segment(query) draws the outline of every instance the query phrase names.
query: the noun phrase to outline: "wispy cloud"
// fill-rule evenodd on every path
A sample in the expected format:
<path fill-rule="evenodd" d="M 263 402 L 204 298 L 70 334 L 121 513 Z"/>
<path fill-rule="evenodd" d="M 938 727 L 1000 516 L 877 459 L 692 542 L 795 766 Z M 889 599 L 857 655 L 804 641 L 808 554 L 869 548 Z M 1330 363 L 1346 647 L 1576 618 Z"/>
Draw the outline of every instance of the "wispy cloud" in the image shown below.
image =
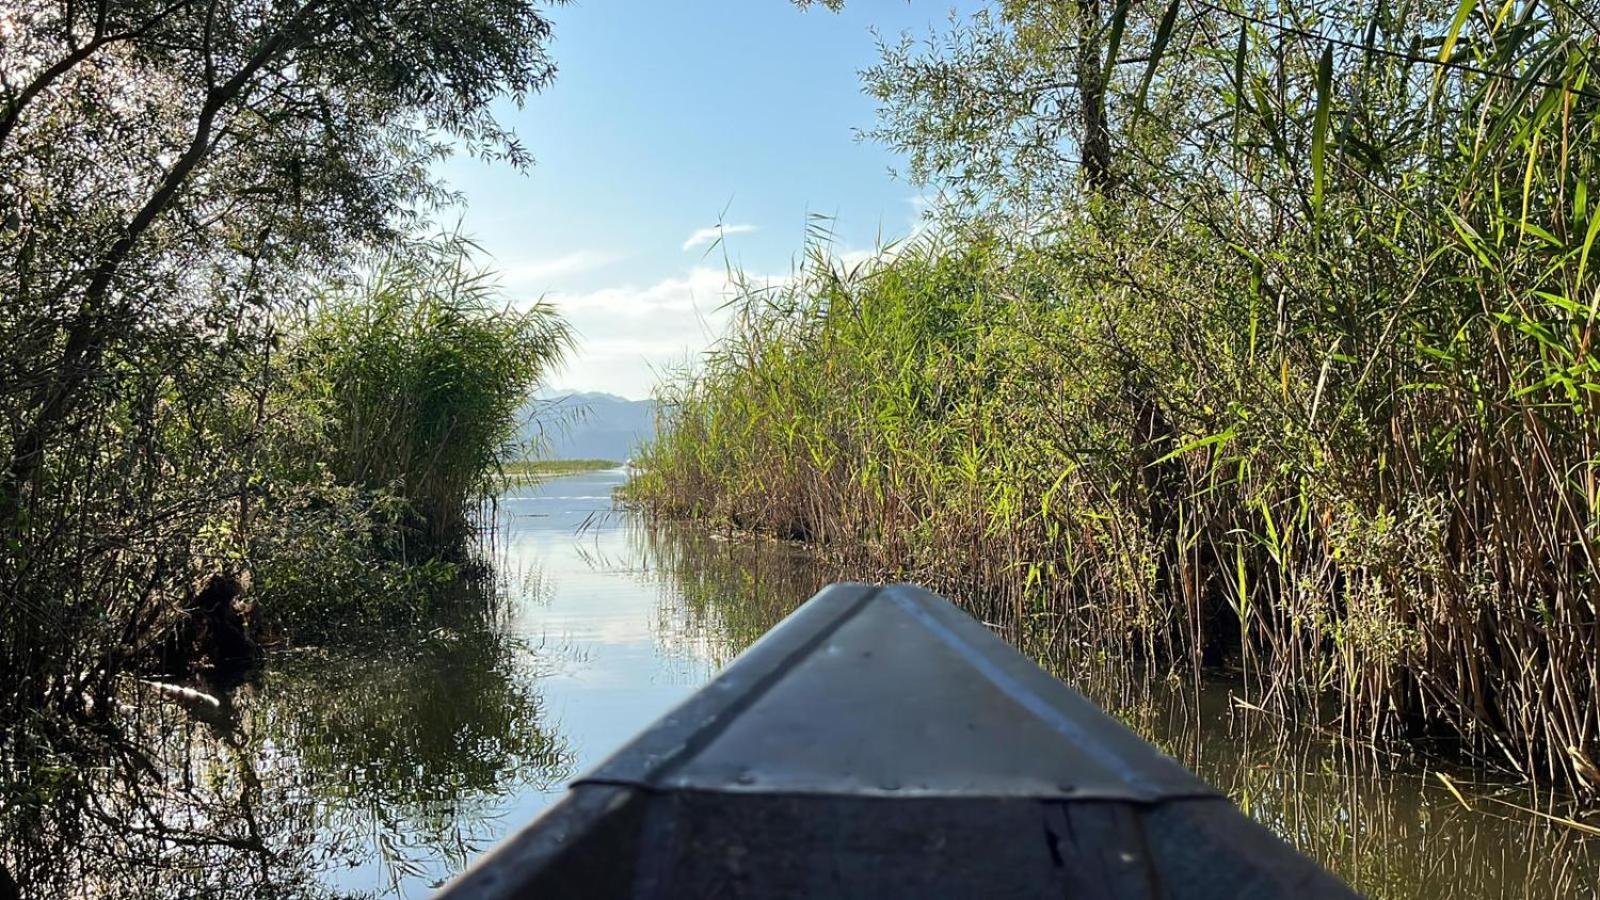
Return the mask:
<path fill-rule="evenodd" d="M 625 258 L 624 254 L 602 251 L 580 250 L 558 256 L 541 259 L 523 260 L 508 260 L 499 270 L 502 283 L 513 291 L 527 290 L 544 291 L 551 287 L 550 282 L 560 278 L 590 272 L 618 262 Z"/>
<path fill-rule="evenodd" d="M 710 344 L 724 333 L 733 313 L 726 303 L 736 291 L 726 270 L 720 267 L 696 266 L 687 271 L 646 285 L 624 285 L 576 293 L 557 292 L 548 297 L 579 334 L 578 344 L 551 387 L 563 390 L 600 390 L 634 398 L 646 396 L 659 373 L 695 364 Z M 770 284 L 783 279 L 752 277 L 754 285 Z"/>
<path fill-rule="evenodd" d="M 701 245 L 708 244 L 720 237 L 757 231 L 758 227 L 751 224 L 739 224 L 723 225 L 722 224 L 695 230 L 684 243 L 681 248 L 685 251 Z"/>

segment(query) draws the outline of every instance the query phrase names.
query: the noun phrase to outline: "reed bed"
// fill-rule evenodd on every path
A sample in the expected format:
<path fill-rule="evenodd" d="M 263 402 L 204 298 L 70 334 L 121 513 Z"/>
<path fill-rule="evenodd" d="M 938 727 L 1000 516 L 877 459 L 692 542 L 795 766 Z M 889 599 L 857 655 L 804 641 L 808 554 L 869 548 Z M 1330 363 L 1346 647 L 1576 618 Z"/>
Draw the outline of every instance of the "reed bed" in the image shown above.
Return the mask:
<path fill-rule="evenodd" d="M 634 491 L 651 506 L 816 543 L 863 575 L 919 580 L 967 599 L 995 623 L 1048 622 L 1057 642 L 1158 666 L 1239 668 L 1260 706 L 1307 717 L 1328 697 L 1344 732 L 1369 744 L 1402 739 L 1595 797 L 1600 785 L 1600 360 L 1596 357 L 1600 216 L 1596 21 L 1568 3 L 1214 3 L 1174 0 L 1164 6 L 1006 3 L 957 24 L 944 41 L 888 43 L 866 86 L 883 105 L 877 137 L 908 154 L 912 174 L 945 191 L 939 214 L 921 238 L 847 266 L 816 236 L 788 282 L 736 292 L 737 321 L 701 365 L 661 388 L 659 434 Z"/>
<path fill-rule="evenodd" d="M 360 281 L 323 290 L 305 329 L 296 338 L 283 404 L 320 426 L 315 447 L 296 447 L 298 464 L 324 464 L 338 482 L 392 493 L 405 510 L 409 535 L 425 554 L 461 550 L 476 511 L 498 489 L 503 462 L 516 454 L 515 437 L 528 396 L 571 347 L 571 332 L 546 302 L 516 306 L 501 294 L 491 272 L 479 266 L 470 243 L 450 235 L 414 251 L 387 255 Z"/>
<path fill-rule="evenodd" d="M 1404 737 L 1461 750 L 1517 772 L 1592 792 L 1597 758 L 1594 494 L 1585 486 L 1593 442 L 1592 411 L 1505 389 L 1497 404 L 1469 402 L 1466 385 L 1419 391 L 1426 352 L 1351 355 L 1350 369 L 1383 368 L 1350 385 L 1287 338 L 1280 350 L 1177 305 L 1151 305 L 1037 254 L 1010 258 L 983 246 L 923 246 L 869 268 L 844 272 L 818 255 L 790 286 L 747 296 L 736 327 L 698 374 L 662 388 L 660 429 L 631 491 L 661 513 L 707 517 L 818 545 L 862 576 L 916 580 L 969 599 L 987 620 L 1013 624 L 1048 620 L 1059 643 L 1192 668 L 1225 663 L 1245 671 L 1254 702 L 1299 711 L 1332 694 L 1345 729 L 1367 741 Z M 1463 353 L 1491 370 L 1464 376 L 1499 374 L 1494 356 Z M 1373 381 L 1394 386 L 1382 399 L 1364 397 Z M 1128 251 L 1121 260 L 1135 272 L 1145 263 Z M 1486 343 L 1511 338 L 1488 327 Z"/>
<path fill-rule="evenodd" d="M 1240 698 L 1245 685 L 1236 677 L 1210 678 L 1203 682 L 1149 670 L 1142 660 L 1112 660 L 1087 648 L 1062 647 L 1056 621 L 1039 615 L 1009 636 L 1017 645 L 1113 715 L 1227 794 L 1242 810 L 1339 875 L 1363 895 L 1375 898 L 1462 898 L 1589 897 L 1600 889 L 1600 842 L 1579 828 L 1545 819 L 1545 815 L 1570 816 L 1573 800 L 1490 779 L 1477 779 L 1460 768 L 1441 769 L 1395 761 L 1392 755 L 1342 739 L 1331 729 L 1296 726 Z M 640 517 L 629 521 L 635 552 L 666 577 L 659 640 L 685 654 L 721 665 L 755 641 L 824 584 L 851 573 L 792 544 L 765 539 L 743 539 L 690 524 Z"/>

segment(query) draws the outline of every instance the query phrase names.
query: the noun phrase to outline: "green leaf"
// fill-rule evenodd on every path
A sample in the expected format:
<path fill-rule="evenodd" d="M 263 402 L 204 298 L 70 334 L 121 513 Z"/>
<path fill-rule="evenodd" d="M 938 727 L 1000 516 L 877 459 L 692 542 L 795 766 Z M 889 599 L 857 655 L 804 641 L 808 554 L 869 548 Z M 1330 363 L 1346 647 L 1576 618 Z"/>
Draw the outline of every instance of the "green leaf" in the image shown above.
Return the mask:
<path fill-rule="evenodd" d="M 1146 107 L 1149 89 L 1161 59 L 1169 42 L 1182 0 L 1171 0 L 1158 27 L 1151 49 L 1147 69 L 1140 88 L 1137 107 L 1142 110 Z"/>
<path fill-rule="evenodd" d="M 1438 58 L 1440 62 L 1448 62 L 1458 41 L 1465 24 L 1476 6 L 1477 0 L 1461 0 L 1454 18 L 1442 46 Z"/>
<path fill-rule="evenodd" d="M 1316 108 L 1311 153 L 1311 161 L 1313 172 L 1313 208 L 1319 212 L 1322 208 L 1326 184 L 1326 145 L 1329 128 L 1331 103 L 1331 85 L 1333 62 L 1333 45 L 1330 41 L 1325 46 L 1319 63 L 1316 81 Z"/>
<path fill-rule="evenodd" d="M 1122 41 L 1131 0 L 1119 0 L 1113 12 L 1107 44 L 1107 52 L 1103 82 L 1109 85 L 1115 70 L 1116 62 Z"/>
<path fill-rule="evenodd" d="M 1546 291 L 1534 291 L 1534 294 L 1544 300 L 1549 304 L 1575 317 L 1581 316 L 1587 312 L 1586 308 L 1565 296 Z"/>
<path fill-rule="evenodd" d="M 1600 233 L 1600 207 L 1590 213 L 1590 219 L 1579 259 L 1579 266 L 1576 283 L 1580 288 L 1583 284 L 1591 252 L 1597 237 Z"/>
<path fill-rule="evenodd" d="M 1198 439 L 1168 453 L 1151 463 L 1151 465 L 1158 465 L 1198 449 L 1208 446 L 1224 443 L 1233 439 L 1236 435 L 1235 428 L 1231 427 L 1222 432 Z"/>
<path fill-rule="evenodd" d="M 1249 31 L 1248 24 L 1241 24 L 1234 65 L 1234 85 L 1236 95 L 1242 97 L 1245 92 L 1245 68 L 1248 50 L 1248 39 Z"/>
<path fill-rule="evenodd" d="M 1534 236 L 1556 248 L 1560 249 L 1564 247 L 1562 241 L 1548 230 L 1532 222 L 1523 221 L 1518 225 L 1523 231 Z"/>
<path fill-rule="evenodd" d="M 1445 210 L 1445 214 L 1462 240 L 1474 254 L 1485 266 L 1492 267 L 1493 263 L 1484 247 L 1482 238 L 1474 228 L 1464 219 L 1452 211 Z"/>
<path fill-rule="evenodd" d="M 1249 25 L 1241 20 L 1233 73 L 1234 95 L 1234 144 L 1238 145 L 1241 138 L 1241 124 L 1244 111 L 1250 104 L 1246 98 L 1245 69 L 1248 46 Z"/>

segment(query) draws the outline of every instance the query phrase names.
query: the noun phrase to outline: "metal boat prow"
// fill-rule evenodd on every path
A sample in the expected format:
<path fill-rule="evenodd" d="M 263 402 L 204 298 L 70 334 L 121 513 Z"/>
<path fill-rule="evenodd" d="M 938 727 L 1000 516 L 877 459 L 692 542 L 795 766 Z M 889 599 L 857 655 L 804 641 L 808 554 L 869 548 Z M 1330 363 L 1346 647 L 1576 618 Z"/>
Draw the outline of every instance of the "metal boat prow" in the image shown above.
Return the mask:
<path fill-rule="evenodd" d="M 1227 799 L 943 599 L 913 586 L 842 585 L 828 586 L 752 646 L 707 685 L 573 785 L 562 800 L 444 889 L 446 898 L 594 897 L 599 898 L 824 897 L 1283 898 L 1355 896 L 1343 883 L 1237 810 Z"/>

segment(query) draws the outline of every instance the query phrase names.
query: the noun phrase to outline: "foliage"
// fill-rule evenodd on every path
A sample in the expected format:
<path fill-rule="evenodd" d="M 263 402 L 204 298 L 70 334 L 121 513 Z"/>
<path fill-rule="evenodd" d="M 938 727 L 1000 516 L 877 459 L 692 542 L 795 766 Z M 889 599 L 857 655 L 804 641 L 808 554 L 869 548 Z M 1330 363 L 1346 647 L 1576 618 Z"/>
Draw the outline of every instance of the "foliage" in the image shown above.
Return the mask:
<path fill-rule="evenodd" d="M 1471 773 L 1394 764 L 1386 753 L 1381 774 L 1377 755 L 1353 749 L 1326 730 L 1283 721 L 1266 709 L 1240 702 L 1237 678 L 1169 678 L 1145 660 L 1121 660 L 1062 641 L 1061 609 L 1034 614 L 1021 628 L 1006 628 L 1006 637 L 1100 707 L 1227 795 L 1241 810 L 1348 882 L 1362 897 L 1414 900 L 1453 900 L 1460 897 L 1587 897 L 1600 888 L 1600 843 L 1586 836 L 1589 826 L 1567 819 L 1573 808 L 1568 797 L 1472 778 Z M 632 550 L 672 584 L 671 615 L 662 616 L 659 639 L 682 652 L 724 663 L 746 649 L 827 582 L 851 577 L 802 547 L 765 539 L 746 539 L 690 524 L 637 516 L 629 521 Z"/>
<path fill-rule="evenodd" d="M 388 490 L 370 491 L 324 479 L 316 483 L 275 479 L 250 525 L 241 564 L 251 573 L 250 595 L 258 609 L 265 638 L 274 643 L 368 642 L 384 634 L 410 634 L 452 605 L 455 585 L 472 568 L 437 558 L 400 559 L 388 551 L 406 542 L 406 504 Z"/>
<path fill-rule="evenodd" d="M 450 601 L 458 578 L 481 564 L 471 557 L 477 514 L 502 483 L 501 461 L 513 457 L 524 401 L 569 346 L 569 331 L 546 304 L 503 305 L 490 275 L 475 266 L 471 244 L 450 236 L 385 254 L 362 278 L 323 291 L 306 322 L 285 337 L 289 347 L 277 364 L 275 389 L 266 401 L 269 426 L 263 440 L 261 496 L 240 526 L 257 599 L 273 631 L 308 641 L 424 622 Z"/>
<path fill-rule="evenodd" d="M 0 760 L 0 857 L 26 897 L 76 896 L 88 890 L 112 896 L 303 898 L 398 895 L 456 873 L 501 835 L 507 795 L 554 790 L 571 775 L 572 752 L 549 719 L 527 648 L 509 635 L 492 596 L 460 605 L 470 613 L 397 646 L 312 652 L 281 659 L 259 682 L 189 710 L 143 685 L 125 692 L 129 714 L 93 729 L 88 747 L 27 745 L 28 758 Z M 351 893 L 344 873 L 362 868 L 387 889 Z"/>
<path fill-rule="evenodd" d="M 268 467 L 268 435 L 281 427 L 279 347 L 314 285 L 338 279 L 377 246 L 391 246 L 446 196 L 429 167 L 452 149 L 526 164 L 525 152 L 493 118 L 491 102 L 542 88 L 554 73 L 545 49 L 550 26 L 532 0 L 475 0 L 443 6 L 426 2 L 137 0 L 85 3 L 25 0 L 0 11 L 0 358 L 0 693 L 8 724 L 21 709 L 106 710 L 114 682 L 185 616 L 184 603 L 207 574 L 248 564 L 252 523 L 282 520 L 271 499 L 296 491 Z M 335 499 L 317 475 L 288 506 L 325 510 Z M 372 509 L 351 512 L 376 523 Z"/>
<path fill-rule="evenodd" d="M 418 251 L 387 256 L 357 284 L 328 290 L 319 297 L 309 325 L 291 351 L 288 408 L 307 411 L 321 425 L 313 447 L 300 448 L 297 457 L 325 467 L 337 483 L 388 491 L 405 507 L 408 532 L 424 555 L 459 545 L 473 513 L 499 484 L 495 478 L 501 460 L 511 455 L 524 401 L 567 348 L 571 335 L 549 305 L 539 302 L 519 308 L 501 304 L 490 275 L 473 267 L 468 247 L 453 239 Z"/>
<path fill-rule="evenodd" d="M 530 460 L 507 462 L 502 467 L 507 478 L 516 481 L 538 481 L 551 478 L 594 471 L 619 468 L 622 464 L 614 460 L 602 459 L 554 459 L 552 460 Z"/>
<path fill-rule="evenodd" d="M 746 297 L 742 319 L 700 372 L 663 389 L 663 426 L 638 489 L 654 504 L 821 542 L 867 569 L 934 582 L 970 597 L 995 618 L 1065 615 L 1062 639 L 1149 658 L 1242 665 L 1259 702 L 1301 712 L 1330 692 L 1351 736 L 1424 740 L 1582 791 L 1600 790 L 1600 640 L 1595 611 L 1600 598 L 1600 366 L 1592 352 L 1600 283 L 1592 256 L 1600 215 L 1589 183 L 1597 170 L 1596 22 L 1573 4 L 1175 2 L 1148 7 L 1002 2 L 929 44 L 890 43 L 867 85 L 885 106 L 879 137 L 910 153 L 914 173 L 950 195 L 934 239 L 849 271 L 816 250 L 791 285 Z"/>

